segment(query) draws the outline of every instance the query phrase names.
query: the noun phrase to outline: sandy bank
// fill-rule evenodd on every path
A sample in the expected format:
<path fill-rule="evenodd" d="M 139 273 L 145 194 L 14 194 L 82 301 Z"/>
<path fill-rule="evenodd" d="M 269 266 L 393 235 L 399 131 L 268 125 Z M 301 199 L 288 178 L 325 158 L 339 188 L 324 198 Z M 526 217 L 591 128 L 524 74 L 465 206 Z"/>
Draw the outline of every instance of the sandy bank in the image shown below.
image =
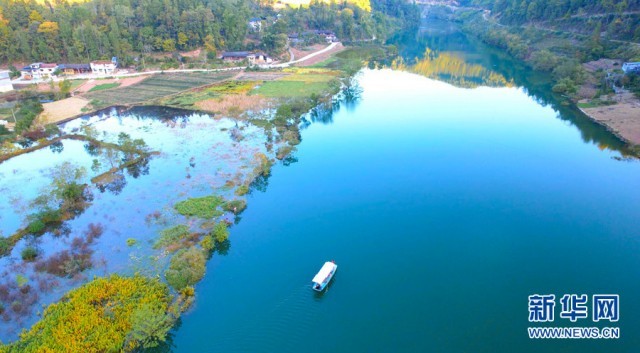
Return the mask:
<path fill-rule="evenodd" d="M 629 143 L 635 145 L 640 145 L 640 101 L 631 93 L 622 93 L 614 96 L 610 99 L 619 102 L 614 105 L 594 107 L 592 108 L 580 108 L 584 113 L 597 122 L 603 125 L 619 137 Z"/>

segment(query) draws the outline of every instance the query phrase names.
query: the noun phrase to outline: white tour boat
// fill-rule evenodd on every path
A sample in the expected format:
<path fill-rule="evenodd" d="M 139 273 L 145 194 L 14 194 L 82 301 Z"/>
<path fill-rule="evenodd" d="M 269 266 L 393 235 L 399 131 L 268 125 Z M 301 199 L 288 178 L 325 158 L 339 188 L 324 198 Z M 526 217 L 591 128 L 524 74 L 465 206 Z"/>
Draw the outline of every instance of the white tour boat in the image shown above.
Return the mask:
<path fill-rule="evenodd" d="M 332 261 L 326 262 L 320 270 L 315 276 L 312 281 L 312 287 L 314 290 L 319 292 L 324 290 L 334 275 L 337 269 L 337 265 Z"/>

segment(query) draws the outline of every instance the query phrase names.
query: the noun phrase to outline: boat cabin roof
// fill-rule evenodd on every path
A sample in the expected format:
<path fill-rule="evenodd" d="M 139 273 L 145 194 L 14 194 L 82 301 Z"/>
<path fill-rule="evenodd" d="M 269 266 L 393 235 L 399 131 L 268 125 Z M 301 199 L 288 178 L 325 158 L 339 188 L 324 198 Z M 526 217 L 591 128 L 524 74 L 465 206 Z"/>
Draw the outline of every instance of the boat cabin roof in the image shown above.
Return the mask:
<path fill-rule="evenodd" d="M 333 262 L 326 262 L 323 266 L 313 279 L 312 282 L 314 282 L 320 284 L 327 278 L 333 269 L 334 269 L 335 265 Z"/>

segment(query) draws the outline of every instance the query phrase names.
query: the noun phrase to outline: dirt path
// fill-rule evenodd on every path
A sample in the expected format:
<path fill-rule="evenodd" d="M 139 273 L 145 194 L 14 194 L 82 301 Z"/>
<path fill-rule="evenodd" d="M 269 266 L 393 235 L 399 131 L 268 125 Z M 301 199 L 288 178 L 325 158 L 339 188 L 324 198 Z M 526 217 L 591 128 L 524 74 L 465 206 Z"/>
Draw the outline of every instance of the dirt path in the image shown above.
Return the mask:
<path fill-rule="evenodd" d="M 336 45 L 329 50 L 325 51 L 318 55 L 316 55 L 304 61 L 297 64 L 295 65 L 298 66 L 309 66 L 314 65 L 327 59 L 333 55 L 345 49 L 345 48 L 341 43 L 337 43 L 337 45 Z"/>

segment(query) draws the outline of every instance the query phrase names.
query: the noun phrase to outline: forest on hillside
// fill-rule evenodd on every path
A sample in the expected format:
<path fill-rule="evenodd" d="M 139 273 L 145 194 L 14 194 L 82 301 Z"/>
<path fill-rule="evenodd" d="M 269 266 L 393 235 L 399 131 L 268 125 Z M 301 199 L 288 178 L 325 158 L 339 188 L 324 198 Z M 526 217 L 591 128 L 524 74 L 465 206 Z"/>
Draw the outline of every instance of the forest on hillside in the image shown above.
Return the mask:
<path fill-rule="evenodd" d="M 562 30 L 569 30 L 585 34 L 590 33 L 598 26 L 612 38 L 640 41 L 640 0 L 543 0 L 465 0 L 463 4 L 477 6 L 491 10 L 499 19 L 501 23 L 511 25 L 520 25 L 526 23 L 534 23 Z"/>
<path fill-rule="evenodd" d="M 362 6 L 362 0 L 355 2 L 330 3 L 314 1 L 308 6 L 300 8 L 286 8 L 280 11 L 280 17 L 268 3 L 252 0 L 93 0 L 85 2 L 76 2 L 65 0 L 0 0 L 0 63 L 39 61 L 48 62 L 79 62 L 115 56 L 125 65 L 132 64 L 134 58 L 155 52 L 176 52 L 202 47 L 213 57 L 219 50 L 239 50 L 247 48 L 250 31 L 248 24 L 250 18 L 260 17 L 267 25 L 264 31 L 255 35 L 250 44 L 268 50 L 282 50 L 283 34 L 308 29 L 323 29 L 335 31 L 339 38 L 346 41 L 376 37 L 383 38 L 391 32 L 412 23 L 419 24 L 419 13 L 416 7 L 399 0 L 373 0 L 369 6 Z"/>

